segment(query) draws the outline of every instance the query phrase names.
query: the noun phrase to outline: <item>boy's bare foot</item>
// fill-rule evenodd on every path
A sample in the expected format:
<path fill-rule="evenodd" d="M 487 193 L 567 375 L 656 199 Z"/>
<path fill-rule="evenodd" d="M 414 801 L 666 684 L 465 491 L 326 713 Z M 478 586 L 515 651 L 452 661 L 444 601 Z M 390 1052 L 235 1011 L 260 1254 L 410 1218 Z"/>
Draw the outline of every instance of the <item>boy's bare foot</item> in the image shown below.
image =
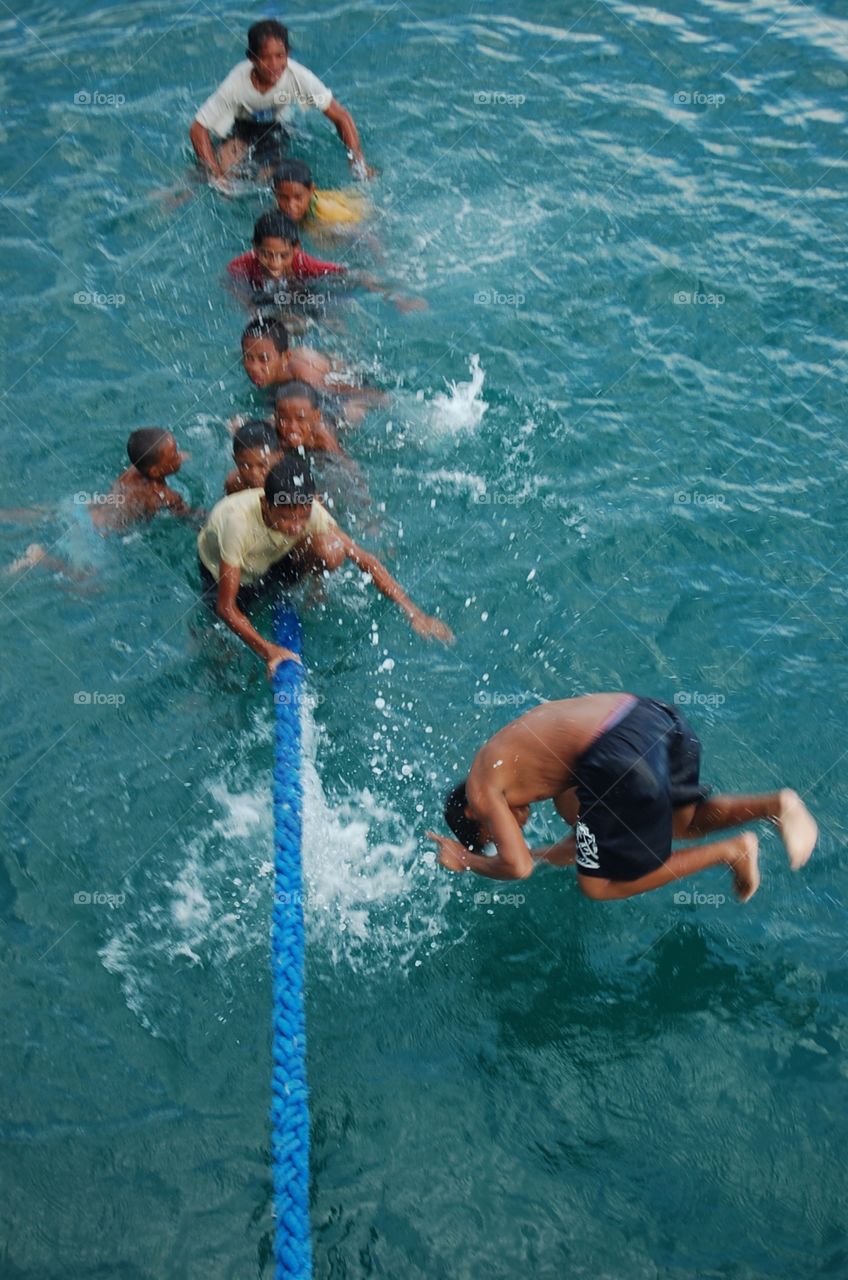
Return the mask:
<path fill-rule="evenodd" d="M 790 865 L 793 870 L 798 870 L 809 860 L 818 839 L 818 826 L 798 794 L 792 789 L 782 789 L 779 794 L 780 798 L 780 810 L 775 822 L 779 829 L 786 849 Z"/>
<path fill-rule="evenodd" d="M 738 852 L 734 851 L 728 859 L 734 880 L 734 891 L 741 902 L 747 902 L 756 892 L 760 884 L 760 876 L 758 864 L 759 850 L 759 841 L 754 833 L 746 832 L 732 839 L 732 844 L 738 847 Z"/>
<path fill-rule="evenodd" d="M 10 574 L 18 572 L 24 569 L 30 568 L 39 563 L 46 558 L 47 553 L 44 547 L 39 544 L 34 543 L 29 546 L 23 554 L 14 561 L 9 564 L 6 571 Z"/>

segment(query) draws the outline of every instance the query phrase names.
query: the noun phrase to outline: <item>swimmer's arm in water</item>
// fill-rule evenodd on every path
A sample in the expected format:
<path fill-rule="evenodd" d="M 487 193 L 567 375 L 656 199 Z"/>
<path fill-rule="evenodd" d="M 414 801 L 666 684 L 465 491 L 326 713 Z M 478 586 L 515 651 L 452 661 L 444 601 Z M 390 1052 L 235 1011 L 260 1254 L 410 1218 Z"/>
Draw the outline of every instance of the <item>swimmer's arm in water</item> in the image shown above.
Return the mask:
<path fill-rule="evenodd" d="M 482 815 L 481 820 L 491 835 L 497 850 L 494 858 L 473 853 L 457 841 L 429 831 L 426 835 L 437 843 L 440 863 L 447 869 L 460 872 L 469 870 L 486 877 L 501 880 L 526 879 L 534 870 L 534 860 L 523 836 L 522 831 L 502 793 L 493 787 L 482 787 L 469 779 L 468 794 L 476 812 Z"/>
<path fill-rule="evenodd" d="M 190 129 L 189 136 L 196 156 L 212 178 L 220 178 L 224 177 L 224 171 L 219 163 L 209 131 L 195 119 Z"/>
<path fill-rule="evenodd" d="M 299 656 L 287 648 L 275 645 L 265 640 L 254 628 L 247 617 L 238 607 L 237 598 L 241 577 L 240 568 L 221 561 L 216 602 L 216 614 L 236 635 L 265 661 L 268 678 L 272 678 L 277 667 L 281 662 L 291 659 L 301 662 Z"/>
<path fill-rule="evenodd" d="M 376 171 L 366 164 L 362 150 L 358 131 L 351 115 L 334 97 L 329 106 L 323 113 L 334 126 L 348 153 L 350 164 L 356 176 L 364 178 L 374 176 Z"/>
<path fill-rule="evenodd" d="M 454 638 L 450 628 L 438 619 L 425 614 L 410 598 L 377 557 L 367 552 L 339 529 L 330 533 L 316 536 L 311 540 L 313 553 L 331 571 L 339 568 L 347 558 L 364 573 L 368 574 L 380 592 L 399 606 L 416 632 L 427 638 L 436 638 L 445 643 L 452 642 Z"/>
<path fill-rule="evenodd" d="M 348 277 L 350 281 L 368 291 L 381 294 L 385 299 L 393 304 L 398 311 L 403 312 L 428 309 L 428 304 L 424 298 L 406 296 L 396 291 L 394 287 L 383 283 L 366 272 L 348 272 Z"/>

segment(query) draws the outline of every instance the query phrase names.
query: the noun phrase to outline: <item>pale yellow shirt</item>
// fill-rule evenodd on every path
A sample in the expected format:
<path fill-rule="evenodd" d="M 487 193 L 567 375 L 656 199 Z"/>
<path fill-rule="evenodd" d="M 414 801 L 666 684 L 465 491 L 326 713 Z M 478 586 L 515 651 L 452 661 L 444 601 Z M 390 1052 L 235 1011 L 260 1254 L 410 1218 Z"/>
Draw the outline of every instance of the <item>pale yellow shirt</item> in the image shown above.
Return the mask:
<path fill-rule="evenodd" d="M 311 535 L 327 533 L 338 528 L 335 522 L 318 500 L 313 500 L 309 520 L 302 534 L 294 536 L 279 533 L 267 527 L 263 519 L 260 505 L 263 490 L 250 489 L 224 497 L 213 509 L 198 536 L 198 552 L 202 562 L 217 581 L 222 561 L 240 569 L 243 584 L 253 584 L 265 575 L 273 564 L 285 557 L 293 547 Z"/>

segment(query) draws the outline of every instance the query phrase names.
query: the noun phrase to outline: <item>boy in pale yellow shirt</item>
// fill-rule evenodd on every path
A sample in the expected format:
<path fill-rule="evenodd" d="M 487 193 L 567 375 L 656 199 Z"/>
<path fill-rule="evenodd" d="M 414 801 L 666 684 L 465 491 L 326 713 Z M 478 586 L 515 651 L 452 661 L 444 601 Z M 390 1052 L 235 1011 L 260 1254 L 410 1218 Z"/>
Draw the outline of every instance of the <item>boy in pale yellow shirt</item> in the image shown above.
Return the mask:
<path fill-rule="evenodd" d="M 201 574 L 208 595 L 214 596 L 216 612 L 229 628 L 265 661 L 269 679 L 281 662 L 298 657 L 292 651 L 265 640 L 252 626 L 243 607 L 271 582 L 293 582 L 307 572 L 335 571 L 348 559 L 369 576 L 382 594 L 399 605 L 417 634 L 450 642 L 454 635 L 444 623 L 419 609 L 376 557 L 365 551 L 343 532 L 315 496 L 315 485 L 307 459 L 288 453 L 270 468 L 263 489 L 253 489 L 227 496 L 214 507 L 197 540 Z"/>

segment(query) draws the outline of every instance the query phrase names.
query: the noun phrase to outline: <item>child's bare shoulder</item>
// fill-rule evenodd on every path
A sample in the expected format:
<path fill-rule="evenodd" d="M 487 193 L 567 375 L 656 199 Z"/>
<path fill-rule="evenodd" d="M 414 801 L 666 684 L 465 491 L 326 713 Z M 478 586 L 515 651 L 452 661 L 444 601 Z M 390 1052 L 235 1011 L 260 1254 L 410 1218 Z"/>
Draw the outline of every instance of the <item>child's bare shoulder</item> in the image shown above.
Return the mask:
<path fill-rule="evenodd" d="M 299 347 L 290 352 L 289 368 L 293 375 L 293 380 L 305 381 L 309 382 L 318 377 L 322 382 L 324 377 L 332 369 L 332 364 L 329 358 L 310 347 Z"/>

